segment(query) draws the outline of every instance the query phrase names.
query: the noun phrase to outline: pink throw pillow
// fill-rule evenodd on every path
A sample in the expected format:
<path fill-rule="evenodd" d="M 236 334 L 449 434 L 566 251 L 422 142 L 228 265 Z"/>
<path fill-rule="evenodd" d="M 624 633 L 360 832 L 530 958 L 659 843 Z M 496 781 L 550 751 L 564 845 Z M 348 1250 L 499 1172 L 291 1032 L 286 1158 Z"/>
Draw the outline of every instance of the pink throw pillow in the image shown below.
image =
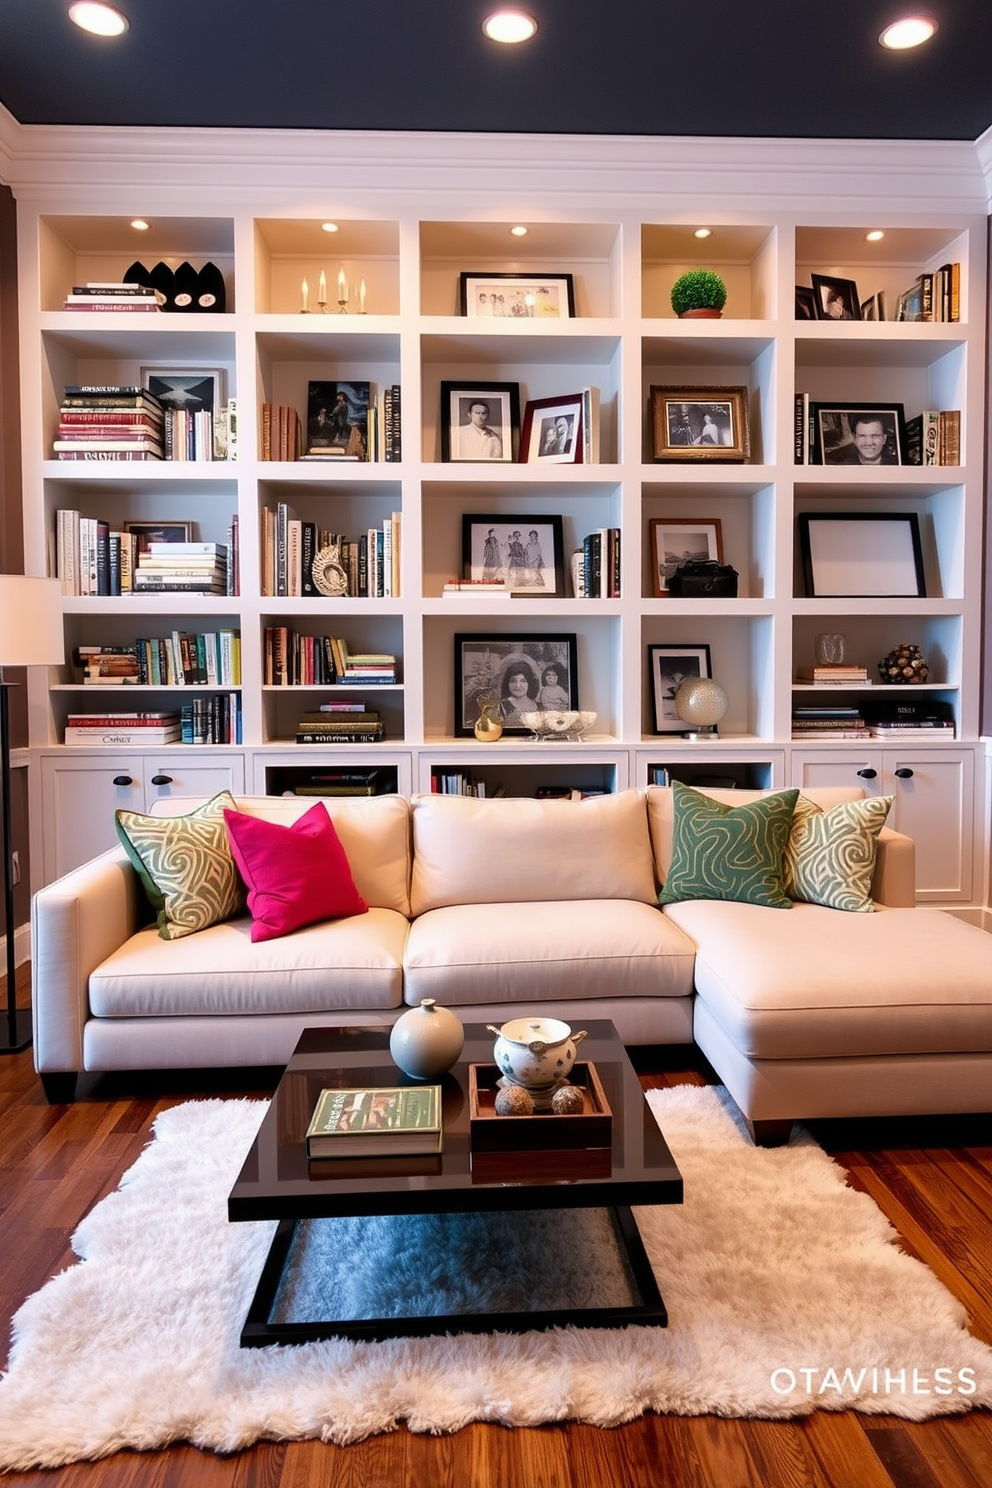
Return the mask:
<path fill-rule="evenodd" d="M 251 941 L 256 942 L 279 937 L 314 922 L 367 913 L 369 908 L 356 887 L 343 846 L 323 803 L 319 802 L 288 827 L 227 809 L 224 813 L 231 854 L 248 890 L 248 906 L 253 918 Z"/>

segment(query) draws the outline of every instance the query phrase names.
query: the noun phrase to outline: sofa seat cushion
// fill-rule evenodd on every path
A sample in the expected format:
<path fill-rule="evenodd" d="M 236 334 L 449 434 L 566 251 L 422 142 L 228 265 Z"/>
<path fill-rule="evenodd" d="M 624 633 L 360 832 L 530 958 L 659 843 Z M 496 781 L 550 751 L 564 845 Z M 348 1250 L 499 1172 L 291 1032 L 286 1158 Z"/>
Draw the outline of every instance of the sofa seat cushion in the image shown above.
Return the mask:
<path fill-rule="evenodd" d="M 603 899 L 626 899 L 654 903 L 656 889 L 645 802 L 641 792 L 626 791 L 576 802 L 557 799 L 503 798 L 488 799 L 424 794 L 414 796 L 412 810 L 414 849 L 411 903 L 413 916 L 448 905 Z"/>
<path fill-rule="evenodd" d="M 571 900 L 443 907 L 426 913 L 412 922 L 405 955 L 405 1001 L 416 1006 L 424 996 L 461 1006 L 501 1001 L 532 1006 L 539 1001 L 586 997 L 686 997 L 692 991 L 693 947 L 686 937 L 654 907 L 629 900 Z"/>
<path fill-rule="evenodd" d="M 893 909 L 871 914 L 852 914 L 800 902 L 788 916 L 747 904 L 720 904 L 697 901 L 672 906 L 664 912 L 697 944 L 695 979 L 697 995 L 734 1044 L 750 1059 L 784 1060 L 992 1051 L 992 936 L 937 909 Z"/>
<path fill-rule="evenodd" d="M 95 1017 L 171 1017 L 323 1012 L 334 1010 L 394 1008 L 402 1004 L 402 959 L 409 922 L 393 910 L 371 909 L 367 914 L 308 927 L 286 937 L 252 943 L 250 918 L 235 919 L 174 942 L 163 943 L 153 927 L 137 932 L 94 970 L 89 981 L 90 1008 Z"/>

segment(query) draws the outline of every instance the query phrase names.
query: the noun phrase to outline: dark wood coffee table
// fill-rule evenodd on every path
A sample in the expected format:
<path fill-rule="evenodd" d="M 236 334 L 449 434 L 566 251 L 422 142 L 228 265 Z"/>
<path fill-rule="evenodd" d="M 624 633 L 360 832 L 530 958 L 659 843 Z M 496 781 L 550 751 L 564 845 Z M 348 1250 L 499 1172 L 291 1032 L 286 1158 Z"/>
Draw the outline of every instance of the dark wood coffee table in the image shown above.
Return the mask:
<path fill-rule="evenodd" d="M 492 1060 L 493 1036 L 480 1024 L 466 1026 L 465 1050 L 456 1068 L 442 1079 L 444 1148 L 439 1156 L 307 1161 L 304 1134 L 321 1088 L 404 1083 L 388 1052 L 389 1027 L 304 1030 L 227 1202 L 230 1221 L 280 1221 L 240 1338 L 243 1346 L 295 1343 L 336 1336 L 366 1339 L 454 1332 L 525 1331 L 553 1326 L 613 1327 L 633 1323 L 665 1326 L 666 1311 L 630 1207 L 682 1202 L 683 1182 L 612 1023 L 590 1019 L 580 1055 L 595 1065 L 613 1113 L 612 1149 L 473 1155 L 470 1144 L 467 1066 Z M 554 1255 L 550 1255 L 538 1298 L 515 1311 L 444 1311 L 429 1316 L 315 1317 L 304 1309 L 298 1317 L 284 1281 L 307 1253 L 308 1222 L 360 1216 L 454 1215 L 485 1226 L 487 1215 L 514 1216 L 526 1227 L 543 1211 L 562 1218 L 562 1242 L 571 1244 L 583 1218 L 569 1211 L 607 1211 L 616 1252 L 609 1265 L 624 1276 L 623 1297 L 612 1296 L 608 1306 L 574 1306 L 567 1295 L 556 1295 Z"/>

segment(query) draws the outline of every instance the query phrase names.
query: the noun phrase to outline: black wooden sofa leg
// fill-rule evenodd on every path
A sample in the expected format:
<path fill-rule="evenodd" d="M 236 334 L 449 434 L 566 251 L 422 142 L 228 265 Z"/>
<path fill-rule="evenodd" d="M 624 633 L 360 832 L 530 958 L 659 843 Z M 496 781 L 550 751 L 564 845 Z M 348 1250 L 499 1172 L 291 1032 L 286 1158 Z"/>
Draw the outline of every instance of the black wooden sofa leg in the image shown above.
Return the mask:
<path fill-rule="evenodd" d="M 792 1120 L 784 1119 L 753 1120 L 747 1119 L 747 1125 L 755 1145 L 761 1147 L 779 1147 L 787 1144 L 791 1134 L 793 1124 Z"/>
<path fill-rule="evenodd" d="M 66 1072 L 44 1072 L 40 1076 L 44 1091 L 49 1104 L 68 1104 L 73 1102 L 75 1095 L 77 1073 L 72 1071 Z"/>

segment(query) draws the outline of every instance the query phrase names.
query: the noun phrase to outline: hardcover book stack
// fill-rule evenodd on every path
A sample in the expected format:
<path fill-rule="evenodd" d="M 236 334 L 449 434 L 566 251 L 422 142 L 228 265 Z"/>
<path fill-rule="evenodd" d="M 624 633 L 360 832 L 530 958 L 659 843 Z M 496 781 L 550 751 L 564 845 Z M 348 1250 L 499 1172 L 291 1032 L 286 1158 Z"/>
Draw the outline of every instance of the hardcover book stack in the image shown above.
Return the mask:
<path fill-rule="evenodd" d="M 73 650 L 73 664 L 82 670 L 84 684 L 91 685 L 114 684 L 136 684 L 142 681 L 141 666 L 136 645 L 103 646 L 96 644 L 81 644 Z"/>
<path fill-rule="evenodd" d="M 117 747 L 153 746 L 181 742 L 180 714 L 173 712 L 123 712 L 109 708 L 102 714 L 68 714 L 64 743 L 72 747 L 112 746 Z"/>
<path fill-rule="evenodd" d="M 156 397 L 138 385 L 67 385 L 59 409 L 58 434 L 52 447 L 58 460 L 123 460 L 136 461 L 159 460 L 165 457 L 164 410 Z"/>
<path fill-rule="evenodd" d="M 384 726 L 377 711 L 364 709 L 342 713 L 321 711 L 303 713 L 297 722 L 296 744 L 334 745 L 339 744 L 366 744 L 378 742 L 384 737 Z"/>
<path fill-rule="evenodd" d="M 362 684 L 388 685 L 395 684 L 397 677 L 395 656 L 387 653 L 351 653 L 343 639 L 332 637 L 331 642 L 337 674 L 336 681 L 347 685 Z"/>
<path fill-rule="evenodd" d="M 898 743 L 920 740 L 935 742 L 956 737 L 951 705 L 938 701 L 888 700 L 876 709 L 869 725 L 871 738 Z"/>
<path fill-rule="evenodd" d="M 308 771 L 303 779 L 298 780 L 291 791 L 285 794 L 308 797 L 313 796 L 321 797 L 370 796 L 395 792 L 395 772 L 375 767 L 365 768 L 320 769 Z"/>
<path fill-rule="evenodd" d="M 225 595 L 228 591 L 228 549 L 226 544 L 211 542 L 153 542 L 139 554 L 134 579 L 134 592 L 141 594 L 188 592 L 200 594 Z"/>
<path fill-rule="evenodd" d="M 306 1132 L 306 1151 L 309 1159 L 435 1153 L 442 1151 L 441 1088 L 437 1084 L 405 1087 L 384 1087 L 322 1090 Z"/>
<path fill-rule="evenodd" d="M 151 286 L 125 282 L 90 281 L 83 285 L 74 286 L 65 299 L 63 308 L 68 311 L 141 313 L 146 312 L 157 313 L 166 305 L 166 296 Z"/>
<path fill-rule="evenodd" d="M 871 684 L 867 668 L 851 663 L 819 663 L 811 666 L 805 666 L 797 668 L 797 680 L 812 684 L 818 687 L 829 686 L 848 686 L 855 685 L 862 686 Z"/>
<path fill-rule="evenodd" d="M 793 707 L 792 722 L 792 740 L 805 742 L 866 739 L 870 736 L 868 726 L 858 707 L 854 705 L 822 706 L 813 705 L 807 706 L 797 705 Z"/>

